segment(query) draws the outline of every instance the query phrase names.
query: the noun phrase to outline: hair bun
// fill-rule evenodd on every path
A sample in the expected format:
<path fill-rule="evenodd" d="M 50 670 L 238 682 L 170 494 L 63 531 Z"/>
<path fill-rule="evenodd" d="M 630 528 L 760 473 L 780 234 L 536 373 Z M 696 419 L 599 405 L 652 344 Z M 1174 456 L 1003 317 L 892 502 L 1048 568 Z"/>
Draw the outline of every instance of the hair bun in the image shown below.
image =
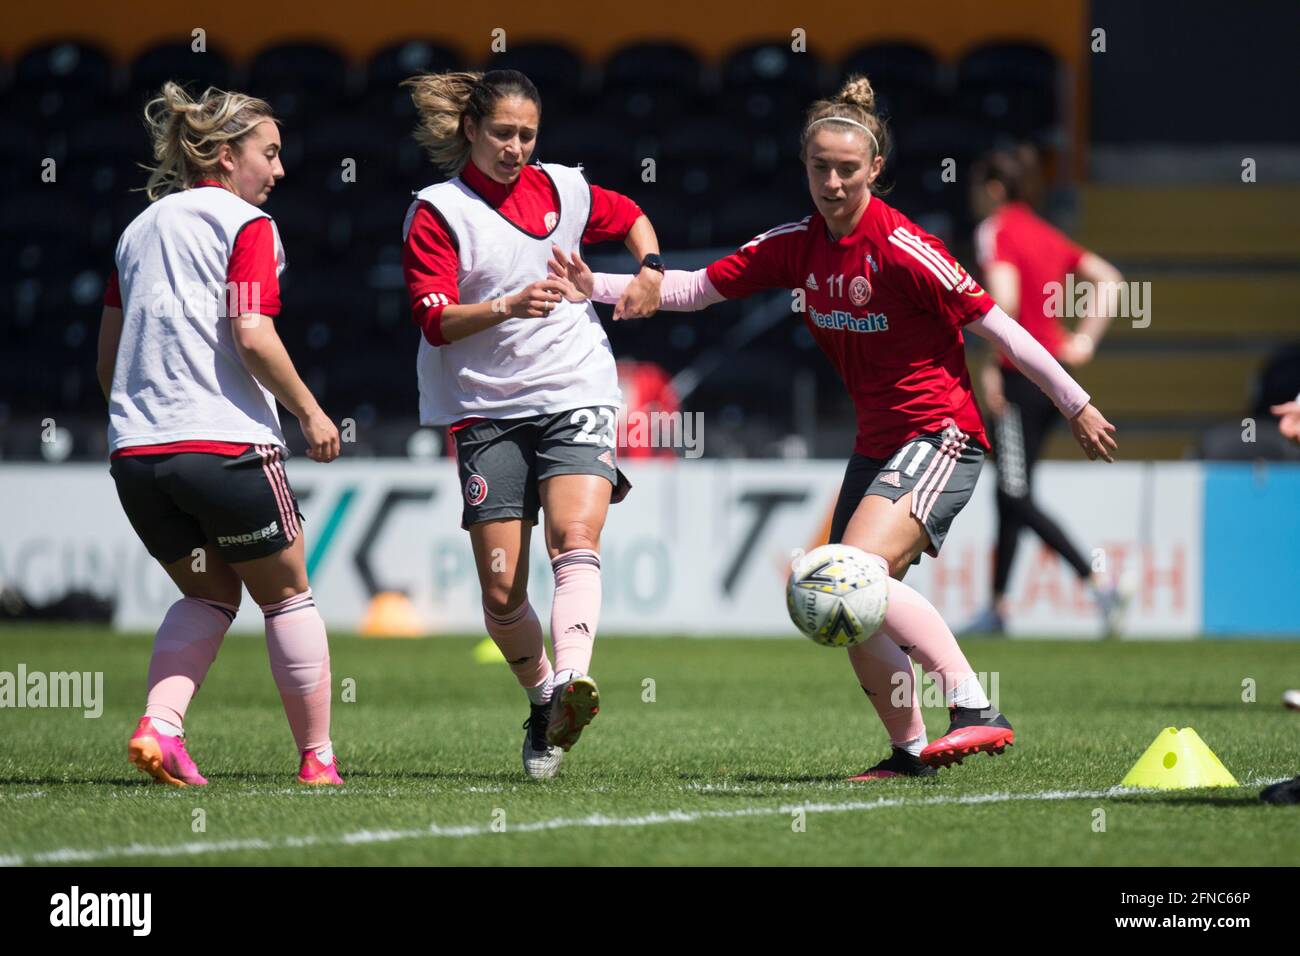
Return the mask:
<path fill-rule="evenodd" d="M 856 75 L 849 78 L 836 97 L 836 101 L 857 106 L 869 112 L 873 112 L 875 108 L 875 93 L 868 78 L 861 75 Z"/>

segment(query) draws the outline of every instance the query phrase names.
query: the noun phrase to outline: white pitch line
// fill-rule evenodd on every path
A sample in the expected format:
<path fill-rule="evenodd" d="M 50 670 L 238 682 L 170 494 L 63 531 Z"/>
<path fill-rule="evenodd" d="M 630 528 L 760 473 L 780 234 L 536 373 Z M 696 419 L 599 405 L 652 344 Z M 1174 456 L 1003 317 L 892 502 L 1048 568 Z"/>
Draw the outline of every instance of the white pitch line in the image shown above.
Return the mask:
<path fill-rule="evenodd" d="M 1147 792 L 1136 788 L 1114 787 L 1096 791 L 1056 790 L 1025 793 L 995 793 L 959 796 L 940 796 L 916 799 L 883 797 L 870 801 L 792 804 L 775 807 L 747 807 L 727 810 L 667 811 L 629 817 L 610 817 L 599 813 L 575 818 L 560 818 L 508 825 L 504 833 L 526 833 L 575 828 L 634 828 L 667 824 L 688 824 L 702 821 L 790 815 L 799 809 L 809 813 L 866 812 L 903 806 L 973 805 L 1004 802 L 1097 799 Z M 443 838 L 458 839 L 496 834 L 488 825 L 441 826 L 436 823 L 422 829 L 363 830 L 334 836 L 308 835 L 266 839 L 253 838 L 161 845 L 134 843 L 129 845 L 96 849 L 63 848 L 31 853 L 0 854 L 0 866 L 94 862 L 103 860 L 142 857 L 192 857 L 220 853 L 335 846 L 354 846 L 416 839 Z"/>

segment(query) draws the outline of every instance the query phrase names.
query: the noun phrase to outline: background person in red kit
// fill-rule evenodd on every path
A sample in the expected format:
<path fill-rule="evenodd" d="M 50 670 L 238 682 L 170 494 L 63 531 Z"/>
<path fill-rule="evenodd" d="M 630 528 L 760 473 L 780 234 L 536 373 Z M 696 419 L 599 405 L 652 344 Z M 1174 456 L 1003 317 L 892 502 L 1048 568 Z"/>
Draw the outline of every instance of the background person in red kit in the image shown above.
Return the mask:
<path fill-rule="evenodd" d="M 985 215 L 976 233 L 976 247 L 985 287 L 996 302 L 1063 365 L 1073 368 L 1089 363 L 1110 322 L 1106 295 L 1093 295 L 1093 307 L 1072 334 L 1064 327 L 1052 303 L 1059 302 L 1068 277 L 1105 289 L 1124 280 L 1116 268 L 1095 254 L 1080 247 L 1037 214 L 1030 203 L 1039 192 L 1039 166 L 1036 153 L 1027 147 L 1014 151 L 997 151 L 981 159 L 973 173 L 972 200 L 978 214 Z M 1047 436 L 1059 418 L 1050 400 L 1002 354 L 984 364 L 981 375 L 984 403 L 991 420 L 990 434 L 998 479 L 996 495 L 998 521 L 990 607 L 964 628 L 962 633 L 1003 633 L 1009 612 L 1007 589 L 1022 530 L 1030 530 L 1062 557 L 1092 594 L 1108 635 L 1117 632 L 1126 601 L 1117 582 L 1105 573 L 1094 571 L 1086 555 L 1033 499 L 1032 477 Z"/>
<path fill-rule="evenodd" d="M 654 458 L 669 460 L 678 458 L 678 449 L 662 443 L 671 435 L 662 427 L 657 433 L 652 427 L 658 416 L 670 416 L 681 413 L 680 404 L 669 374 L 659 365 L 651 362 L 619 361 L 617 365 L 621 390 L 624 398 L 624 411 L 620 421 L 620 437 L 627 435 L 627 444 L 620 446 L 620 453 L 628 458 Z M 637 428 L 641 429 L 646 441 L 637 441 Z M 635 428 L 627 422 L 642 422 Z M 673 434 L 682 434 L 674 429 Z"/>

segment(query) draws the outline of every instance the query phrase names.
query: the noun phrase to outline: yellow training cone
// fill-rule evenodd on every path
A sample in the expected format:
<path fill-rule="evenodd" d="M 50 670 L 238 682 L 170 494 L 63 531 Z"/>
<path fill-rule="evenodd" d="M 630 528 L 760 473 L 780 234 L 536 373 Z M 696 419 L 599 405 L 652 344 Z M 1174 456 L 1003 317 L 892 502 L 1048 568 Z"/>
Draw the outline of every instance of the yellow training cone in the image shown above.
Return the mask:
<path fill-rule="evenodd" d="M 375 594 L 359 627 L 360 634 L 369 637 L 421 637 L 425 633 L 417 614 L 409 598 L 401 592 L 391 591 Z"/>
<path fill-rule="evenodd" d="M 1162 730 L 1121 782 L 1121 786 L 1167 789 L 1180 789 L 1202 787 L 1235 787 L 1240 785 L 1228 770 L 1192 728 L 1177 729 L 1170 727 Z"/>
<path fill-rule="evenodd" d="M 479 642 L 475 647 L 473 652 L 475 661 L 479 663 L 505 663 L 505 659 L 493 640 L 489 637 Z"/>

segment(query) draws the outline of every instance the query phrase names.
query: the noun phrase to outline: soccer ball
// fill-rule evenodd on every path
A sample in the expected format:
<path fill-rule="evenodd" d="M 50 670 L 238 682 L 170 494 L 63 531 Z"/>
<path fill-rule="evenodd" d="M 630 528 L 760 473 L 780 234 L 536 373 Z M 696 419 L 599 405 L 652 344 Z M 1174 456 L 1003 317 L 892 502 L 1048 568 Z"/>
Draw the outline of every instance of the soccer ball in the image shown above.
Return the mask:
<path fill-rule="evenodd" d="M 886 573 L 861 550 L 849 546 L 833 544 L 819 547 L 802 556 L 795 564 L 787 585 L 787 606 L 791 619 L 800 632 L 816 643 L 831 647 L 848 647 L 866 640 L 880 627 L 886 612 L 888 588 Z"/>

